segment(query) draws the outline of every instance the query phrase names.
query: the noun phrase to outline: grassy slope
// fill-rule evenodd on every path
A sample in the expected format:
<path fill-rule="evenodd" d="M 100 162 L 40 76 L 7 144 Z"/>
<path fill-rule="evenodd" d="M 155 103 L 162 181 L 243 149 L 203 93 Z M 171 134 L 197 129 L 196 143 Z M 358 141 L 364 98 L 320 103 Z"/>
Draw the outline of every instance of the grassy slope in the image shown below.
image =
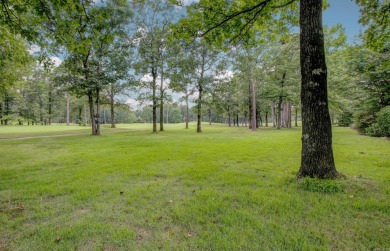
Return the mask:
<path fill-rule="evenodd" d="M 194 134 L 194 126 L 189 130 L 181 129 L 182 125 L 168 127 L 166 132 L 155 134 L 137 125 L 129 127 L 135 131 L 103 135 L 99 137 L 86 135 L 18 140 L 0 140 L 0 249 L 21 250 L 72 250 L 118 249 L 133 250 L 255 250 L 270 249 L 285 250 L 342 249 L 357 250 L 390 248 L 390 201 L 390 142 L 382 139 L 359 136 L 350 129 L 334 128 L 334 148 L 337 167 L 348 179 L 324 184 L 343 188 L 343 192 L 331 193 L 322 193 L 307 189 L 294 178 L 300 164 L 300 129 L 287 130 L 261 129 L 255 133 L 243 128 L 228 128 L 224 126 L 204 126 L 204 134 Z"/>

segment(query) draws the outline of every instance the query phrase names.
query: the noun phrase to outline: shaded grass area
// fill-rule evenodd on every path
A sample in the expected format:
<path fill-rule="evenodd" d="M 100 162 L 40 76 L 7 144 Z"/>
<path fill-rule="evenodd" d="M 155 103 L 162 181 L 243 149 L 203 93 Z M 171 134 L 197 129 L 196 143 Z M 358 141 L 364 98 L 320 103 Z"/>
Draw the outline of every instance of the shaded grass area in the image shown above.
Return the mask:
<path fill-rule="evenodd" d="M 382 139 L 360 136 L 350 129 L 334 127 L 334 150 L 338 170 L 347 176 L 347 180 L 325 181 L 307 180 L 297 183 L 296 176 L 300 162 L 300 129 L 283 130 L 261 129 L 254 133 L 244 128 L 229 128 L 223 125 L 204 126 L 202 135 L 194 133 L 195 126 L 188 130 L 182 129 L 183 125 L 166 126 L 166 132 L 154 134 L 150 132 L 150 125 L 119 125 L 130 131 L 94 137 L 87 135 L 0 141 L 0 248 L 12 250 L 155 250 L 159 249 L 170 250 L 346 250 L 388 249 L 390 232 L 390 142 Z"/>
<path fill-rule="evenodd" d="M 91 134 L 91 128 L 88 126 L 81 126 L 73 124 L 68 126 L 59 124 L 54 124 L 49 126 L 39 125 L 29 126 L 25 125 L 21 126 L 20 125 L 6 126 L 0 126 L 0 139 L 22 139 L 40 137 L 65 136 L 85 134 Z M 129 128 L 125 126 L 121 128 L 112 128 L 108 125 L 102 125 L 101 130 L 102 133 L 110 133 L 121 132 L 129 130 Z"/>

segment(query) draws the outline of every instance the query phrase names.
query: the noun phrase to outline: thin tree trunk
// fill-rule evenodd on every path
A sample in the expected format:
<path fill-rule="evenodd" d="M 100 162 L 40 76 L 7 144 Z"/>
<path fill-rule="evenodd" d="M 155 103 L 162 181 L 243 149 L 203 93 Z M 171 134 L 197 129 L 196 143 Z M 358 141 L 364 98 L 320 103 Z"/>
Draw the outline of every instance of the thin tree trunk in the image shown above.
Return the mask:
<path fill-rule="evenodd" d="M 91 90 L 89 90 L 88 93 L 88 99 L 90 114 L 90 120 L 92 132 L 92 135 L 96 135 L 95 132 L 95 118 L 94 114 L 95 116 L 94 108 L 93 95 Z"/>
<path fill-rule="evenodd" d="M 186 119 L 185 117 L 186 121 L 186 125 L 185 129 L 188 129 L 189 127 L 189 97 L 187 92 L 187 88 L 186 91 Z"/>
<path fill-rule="evenodd" d="M 163 127 L 164 121 L 164 92 L 163 79 L 164 75 L 163 66 L 161 68 L 161 74 L 160 91 L 160 127 L 159 131 L 164 131 L 164 125 Z"/>
<path fill-rule="evenodd" d="M 95 100 L 96 106 L 95 123 L 95 135 L 100 135 L 100 91 L 97 87 L 96 92 L 96 102 Z"/>
<path fill-rule="evenodd" d="M 281 129 L 282 123 L 282 103 L 283 97 L 281 95 L 278 97 L 277 112 L 277 129 Z"/>
<path fill-rule="evenodd" d="M 157 79 L 156 73 L 154 68 L 152 68 L 152 75 L 153 79 L 152 84 L 152 116 L 153 128 L 153 132 L 157 132 L 157 117 L 156 113 L 157 107 L 156 88 L 156 77 Z"/>
<path fill-rule="evenodd" d="M 299 108 L 295 107 L 295 119 L 294 117 L 295 121 L 295 127 L 299 126 L 298 125 L 298 109 Z"/>
<path fill-rule="evenodd" d="M 205 58 L 205 50 L 203 47 L 202 52 L 202 62 L 200 78 L 198 81 L 198 90 L 199 94 L 198 97 L 197 110 L 198 114 L 197 115 L 197 133 L 201 133 L 202 132 L 201 127 L 201 115 L 202 97 L 203 85 L 205 69 L 205 63 L 206 65 Z"/>
<path fill-rule="evenodd" d="M 78 109 L 78 123 L 80 127 L 82 124 L 82 106 L 79 106 Z"/>
<path fill-rule="evenodd" d="M 114 95 L 114 91 L 113 84 L 111 84 L 110 99 L 110 114 L 111 124 L 111 128 L 116 128 L 115 121 L 115 115 L 114 110 L 115 106 Z"/>
<path fill-rule="evenodd" d="M 300 52 L 301 74 L 302 85 L 301 88 L 302 120 L 302 142 L 301 165 L 298 175 L 299 178 L 307 176 L 311 177 L 326 178 L 334 178 L 338 176 L 334 161 L 332 145 L 332 137 L 331 124 L 328 107 L 327 84 L 327 70 L 325 57 L 323 27 L 322 26 L 322 0 L 300 0 Z"/>
<path fill-rule="evenodd" d="M 211 122 L 211 110 L 209 107 L 208 111 L 209 123 L 209 125 L 213 124 Z"/>
<path fill-rule="evenodd" d="M 66 125 L 69 126 L 70 114 L 70 96 L 68 92 L 65 93 L 66 97 Z M 49 125 L 50 123 L 50 118 L 49 120 Z"/>
<path fill-rule="evenodd" d="M 48 124 L 51 125 L 52 109 L 52 86 L 53 85 L 49 84 L 48 100 Z"/>
<path fill-rule="evenodd" d="M 87 109 L 85 105 L 85 103 L 83 104 L 84 112 L 84 123 L 85 125 L 90 124 L 88 122 Z"/>
<path fill-rule="evenodd" d="M 249 126 L 249 129 L 252 129 L 252 100 L 251 91 L 252 93 L 251 89 L 252 85 L 251 86 L 251 82 L 250 80 L 248 87 L 249 87 L 248 90 L 248 102 L 249 118 L 248 122 Z"/>
<path fill-rule="evenodd" d="M 292 107 L 290 102 L 288 102 L 288 128 L 292 128 L 292 122 L 291 124 L 292 116 Z"/>
<path fill-rule="evenodd" d="M 244 119 L 245 127 L 247 127 L 247 111 L 244 111 Z"/>
<path fill-rule="evenodd" d="M 252 108 L 252 112 L 251 125 L 252 131 L 256 131 L 257 128 L 256 123 L 256 94 L 255 85 L 252 80 L 251 83 L 251 94 Z"/>
<path fill-rule="evenodd" d="M 265 116 L 265 126 L 268 127 L 268 111 L 266 111 Z"/>
<path fill-rule="evenodd" d="M 197 133 L 201 133 L 202 132 L 201 127 L 201 106 L 202 98 L 202 94 L 203 88 L 202 90 L 202 85 L 200 82 L 199 85 L 198 91 L 199 91 L 197 107 Z"/>
<path fill-rule="evenodd" d="M 271 104 L 272 112 L 272 119 L 273 127 L 276 127 L 276 119 L 275 114 L 276 116 L 275 108 L 275 104 L 273 103 Z"/>

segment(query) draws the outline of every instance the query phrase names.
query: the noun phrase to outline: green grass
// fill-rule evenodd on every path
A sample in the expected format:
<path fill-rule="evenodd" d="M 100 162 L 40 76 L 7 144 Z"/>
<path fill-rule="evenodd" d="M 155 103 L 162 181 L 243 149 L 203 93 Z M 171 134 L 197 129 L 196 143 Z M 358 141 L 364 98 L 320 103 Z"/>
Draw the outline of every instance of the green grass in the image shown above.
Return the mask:
<path fill-rule="evenodd" d="M 386 250 L 390 248 L 390 144 L 388 140 L 361 136 L 346 128 L 334 128 L 334 152 L 338 170 L 347 176 L 346 180 L 327 181 L 305 180 L 297 183 L 296 176 L 300 162 L 300 127 L 286 130 L 261 129 L 254 133 L 244 128 L 229 128 L 224 125 L 203 126 L 203 134 L 196 134 L 194 125 L 187 131 L 181 125 L 168 125 L 165 132 L 154 134 L 150 132 L 150 125 L 119 125 L 119 129 L 126 132 L 108 133 L 96 137 L 85 134 L 74 136 L 0 140 L 0 250 L 232 250 Z M 28 126 L 20 129 L 0 127 L 0 139 L 33 134 Z M 47 135 L 64 134 L 59 126 Z M 43 135 L 43 131 L 34 135 Z"/>
<path fill-rule="evenodd" d="M 0 139 L 22 139 L 38 137 L 64 136 L 72 135 L 87 134 L 91 134 L 91 128 L 88 126 L 81 126 L 73 124 L 67 126 L 63 124 L 52 124 L 54 125 L 46 126 L 37 125 L 31 126 L 24 125 L 22 126 L 18 125 L 8 126 L 0 126 Z M 123 125 L 122 128 L 110 128 L 110 125 L 102 125 L 101 129 L 102 133 L 124 132 L 124 130 L 130 130 Z M 133 130 L 137 128 L 132 128 Z"/>

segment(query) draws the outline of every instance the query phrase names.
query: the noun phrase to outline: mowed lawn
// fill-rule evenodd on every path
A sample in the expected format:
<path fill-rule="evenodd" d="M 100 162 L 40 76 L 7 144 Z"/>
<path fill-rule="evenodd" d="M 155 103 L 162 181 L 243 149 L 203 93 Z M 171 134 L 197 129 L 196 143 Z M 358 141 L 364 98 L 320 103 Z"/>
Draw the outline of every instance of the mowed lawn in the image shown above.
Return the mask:
<path fill-rule="evenodd" d="M 0 140 L 0 250 L 259 250 L 390 250 L 390 140 L 361 136 L 349 128 L 334 128 L 334 152 L 338 171 L 347 176 L 346 180 L 329 181 L 305 180 L 298 182 L 296 176 L 300 163 L 300 128 L 276 130 L 272 128 L 261 128 L 256 133 L 244 128 L 230 128 L 225 125 L 203 125 L 203 134 L 195 134 L 195 125 L 191 125 L 191 129 L 185 130 L 183 124 L 166 126 L 166 132 L 152 134 L 150 125 L 119 125 L 117 129 L 103 131 L 103 135 L 98 137 L 80 133 L 79 128 L 74 127 L 77 136 L 10 139 L 25 136 L 62 135 L 61 128 L 68 128 L 58 126 L 46 135 L 44 131 L 36 133 L 29 132 L 31 127 L 0 127 L 0 138 L 9 138 Z"/>

